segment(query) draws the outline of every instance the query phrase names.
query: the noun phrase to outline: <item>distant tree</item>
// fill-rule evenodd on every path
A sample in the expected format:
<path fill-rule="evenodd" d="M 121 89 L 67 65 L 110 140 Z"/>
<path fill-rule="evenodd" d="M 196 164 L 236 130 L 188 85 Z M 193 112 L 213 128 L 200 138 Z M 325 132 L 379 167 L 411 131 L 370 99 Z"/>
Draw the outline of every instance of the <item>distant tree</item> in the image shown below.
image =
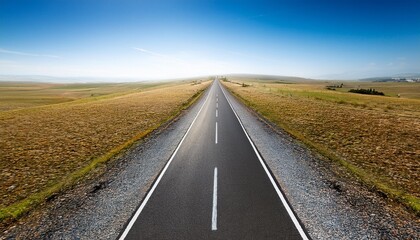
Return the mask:
<path fill-rule="evenodd" d="M 371 89 L 350 89 L 349 92 L 362 94 L 373 95 L 380 95 L 384 96 L 385 94 L 382 92 L 376 91 L 375 89 L 369 88 Z"/>

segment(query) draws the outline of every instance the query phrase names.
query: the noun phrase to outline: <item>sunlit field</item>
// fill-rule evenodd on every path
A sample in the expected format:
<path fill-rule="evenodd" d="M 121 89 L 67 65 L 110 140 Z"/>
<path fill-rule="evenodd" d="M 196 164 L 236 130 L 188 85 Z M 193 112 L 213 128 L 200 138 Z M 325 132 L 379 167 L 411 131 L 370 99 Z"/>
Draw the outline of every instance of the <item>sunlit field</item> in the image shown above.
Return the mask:
<path fill-rule="evenodd" d="M 419 212 L 419 204 L 420 190 L 418 185 L 420 152 L 420 95 L 420 83 L 386 83 L 331 81 L 303 81 L 259 80 L 232 77 L 222 83 L 248 105 L 270 121 L 276 124 L 310 146 L 347 167 L 348 170 L 368 185 L 385 194 L 404 203 Z M 373 96 L 346 92 L 352 88 L 374 88 L 379 91 L 383 91 L 386 96 Z M 327 90 L 325 86 L 344 83 L 343 87 L 335 90 Z"/>
<path fill-rule="evenodd" d="M 159 83 L 154 82 L 150 83 L 145 82 L 141 83 L 101 83 L 79 84 L 69 84 L 25 82 L 0 82 L 0 111 L 5 111 L 52 104 L 74 101 L 82 98 L 87 100 L 91 99 L 95 100 L 97 97 L 118 94 L 118 93 L 125 94 L 129 91 L 137 92 L 143 90 L 153 87 L 157 87 L 168 83 L 163 82 Z"/>
<path fill-rule="evenodd" d="M 64 85 L 58 84 L 0 83 L 1 96 L 0 101 L 0 169 L 0 192 L 2 197 L 0 201 L 0 219 L 17 216 L 54 193 L 70 185 L 77 179 L 83 176 L 98 165 L 107 161 L 113 156 L 161 125 L 173 118 L 192 103 L 210 83 L 209 81 L 200 82 L 178 81 L 179 82 L 152 84 L 78 84 Z"/>

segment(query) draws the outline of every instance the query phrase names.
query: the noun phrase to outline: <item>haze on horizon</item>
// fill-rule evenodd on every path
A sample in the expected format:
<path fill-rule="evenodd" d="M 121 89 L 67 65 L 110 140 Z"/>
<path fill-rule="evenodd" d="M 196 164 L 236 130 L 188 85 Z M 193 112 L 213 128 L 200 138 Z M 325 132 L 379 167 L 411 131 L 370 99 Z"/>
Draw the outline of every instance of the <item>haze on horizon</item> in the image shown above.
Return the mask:
<path fill-rule="evenodd" d="M 93 0 L 86 1 L 78 0 L 0 0 L 0 75 L 40 75 L 70 77 L 125 77 L 145 79 L 176 78 L 217 74 L 244 73 L 297 76 L 302 77 L 348 79 L 395 75 L 405 73 L 420 73 L 420 0 L 349 0 L 335 1 L 321 0 L 317 1 L 293 0 L 264 1 L 206 0 L 201 1 L 185 0 L 154 1 L 114 0 L 105 1 Z"/>

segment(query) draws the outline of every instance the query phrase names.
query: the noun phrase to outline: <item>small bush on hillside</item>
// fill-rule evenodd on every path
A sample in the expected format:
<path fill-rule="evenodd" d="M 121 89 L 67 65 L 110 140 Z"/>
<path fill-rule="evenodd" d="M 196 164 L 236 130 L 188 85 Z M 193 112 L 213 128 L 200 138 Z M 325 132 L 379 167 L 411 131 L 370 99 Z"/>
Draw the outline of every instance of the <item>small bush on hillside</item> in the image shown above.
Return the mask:
<path fill-rule="evenodd" d="M 326 89 L 329 90 L 336 90 L 336 88 L 342 88 L 344 84 L 342 82 L 341 84 L 333 85 L 326 86 Z"/>
<path fill-rule="evenodd" d="M 362 94 L 375 95 L 380 95 L 384 96 L 385 94 L 382 92 L 377 91 L 374 89 L 350 89 L 349 92 Z"/>

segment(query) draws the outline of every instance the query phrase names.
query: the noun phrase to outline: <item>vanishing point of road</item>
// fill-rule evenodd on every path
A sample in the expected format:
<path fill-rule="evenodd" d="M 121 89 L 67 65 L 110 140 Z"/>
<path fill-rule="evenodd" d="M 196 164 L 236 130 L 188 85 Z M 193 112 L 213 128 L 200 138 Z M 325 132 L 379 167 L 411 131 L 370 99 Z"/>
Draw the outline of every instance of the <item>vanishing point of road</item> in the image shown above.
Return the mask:
<path fill-rule="evenodd" d="M 308 239 L 307 235 L 284 197 L 277 184 L 246 132 L 226 96 L 226 91 L 216 78 L 209 89 L 205 100 L 193 122 L 171 157 L 121 234 L 119 239 L 255 239 Z"/>

